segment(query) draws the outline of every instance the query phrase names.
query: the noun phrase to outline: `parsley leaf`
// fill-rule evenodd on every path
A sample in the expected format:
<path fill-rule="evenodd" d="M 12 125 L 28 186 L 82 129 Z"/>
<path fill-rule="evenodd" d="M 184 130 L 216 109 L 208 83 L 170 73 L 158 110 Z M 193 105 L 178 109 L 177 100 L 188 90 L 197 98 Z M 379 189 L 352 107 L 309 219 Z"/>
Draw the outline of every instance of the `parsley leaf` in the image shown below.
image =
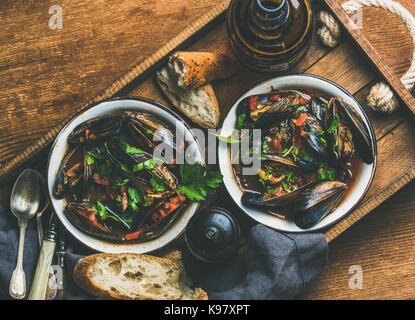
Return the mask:
<path fill-rule="evenodd" d="M 122 177 L 116 176 L 115 178 L 110 181 L 114 184 L 114 185 L 118 187 L 126 185 L 129 181 L 129 179 L 128 178 L 124 179 L 120 178 Z"/>
<path fill-rule="evenodd" d="M 96 159 L 101 159 L 103 158 L 102 155 L 101 155 L 97 153 L 95 153 L 91 151 L 87 151 L 87 154 Z"/>
<path fill-rule="evenodd" d="M 125 152 L 128 154 L 142 154 L 145 152 L 135 147 L 131 146 L 128 144 L 126 144 L 126 148 Z"/>
<path fill-rule="evenodd" d="M 246 120 L 246 115 L 245 113 L 238 115 L 237 123 L 237 127 L 235 127 L 239 130 L 243 128 L 245 120 Z"/>
<path fill-rule="evenodd" d="M 97 205 L 95 206 L 94 207 L 97 214 L 99 214 L 99 215 L 102 220 L 104 220 L 108 217 L 106 208 L 105 207 L 100 201 L 97 201 Z"/>
<path fill-rule="evenodd" d="M 267 140 L 264 140 L 263 144 L 263 148 L 262 148 L 264 153 L 269 153 L 270 151 L 269 146 Z"/>
<path fill-rule="evenodd" d="M 156 164 L 156 160 L 153 158 L 150 159 L 145 161 L 137 164 L 133 166 L 133 172 L 137 172 L 143 170 L 143 169 L 152 170 L 154 169 Z"/>
<path fill-rule="evenodd" d="M 152 187 L 153 187 L 156 192 L 161 192 L 165 191 L 165 186 L 163 184 L 163 180 L 161 179 L 157 179 L 156 177 L 152 176 L 150 179 L 150 183 Z"/>
<path fill-rule="evenodd" d="M 216 189 L 220 186 L 223 181 L 223 176 L 218 172 L 205 172 L 205 167 L 199 163 L 189 164 L 180 165 L 179 169 L 181 178 L 181 183 L 178 187 L 179 191 L 193 201 L 200 201 L 205 200 L 207 195 L 214 194 Z"/>
<path fill-rule="evenodd" d="M 128 188 L 128 193 L 133 203 L 134 202 L 136 204 L 140 203 L 142 200 L 142 195 L 140 195 L 141 191 L 140 193 L 137 188 L 129 187 Z"/>
<path fill-rule="evenodd" d="M 335 179 L 336 173 L 334 169 L 333 168 L 329 168 L 326 170 L 321 170 L 317 173 L 319 181 L 334 181 Z"/>
<path fill-rule="evenodd" d="M 290 147 L 292 148 L 287 149 L 289 148 L 287 148 L 283 150 L 283 154 L 282 157 L 285 157 L 289 155 L 293 148 L 293 146 Z"/>
<path fill-rule="evenodd" d="M 87 165 L 89 166 L 95 163 L 95 161 L 93 157 L 89 155 L 88 156 L 86 160 Z"/>

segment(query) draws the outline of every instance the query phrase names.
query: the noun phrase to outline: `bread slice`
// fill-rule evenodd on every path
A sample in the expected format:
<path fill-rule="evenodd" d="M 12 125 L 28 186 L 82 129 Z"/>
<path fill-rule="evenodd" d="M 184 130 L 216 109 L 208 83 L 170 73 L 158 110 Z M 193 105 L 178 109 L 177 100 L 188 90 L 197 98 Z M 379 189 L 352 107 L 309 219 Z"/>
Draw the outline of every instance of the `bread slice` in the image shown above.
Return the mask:
<path fill-rule="evenodd" d="M 181 279 L 184 269 L 180 259 L 179 261 L 141 254 L 126 253 L 118 254 L 107 254 L 103 253 L 89 256 L 79 260 L 75 266 L 73 273 L 74 281 L 82 288 L 89 293 L 104 299 L 112 298 L 115 299 L 138 300 L 173 300 L 186 299 L 203 300 L 207 299 L 207 294 L 201 289 L 194 290 L 187 286 Z"/>
<path fill-rule="evenodd" d="M 188 89 L 197 88 L 209 83 L 213 80 L 229 78 L 235 71 L 235 59 L 233 59 L 229 56 L 224 54 L 209 52 L 185 52 L 181 51 L 175 53 L 170 56 L 168 64 L 169 71 L 177 80 L 177 84 L 181 87 Z"/>
<path fill-rule="evenodd" d="M 181 287 L 183 291 L 183 296 L 180 300 L 208 300 L 208 296 L 206 292 L 200 288 L 196 288 L 192 291 L 193 284 L 191 280 L 188 276 L 184 269 L 181 251 L 177 250 L 173 250 L 164 254 L 163 257 L 164 258 L 173 260 L 179 263 L 183 267 L 183 271 L 180 278 Z"/>
<path fill-rule="evenodd" d="M 211 85 L 207 84 L 199 88 L 191 89 L 185 89 L 177 85 L 177 80 L 172 76 L 167 67 L 166 67 L 156 73 L 156 79 L 160 87 L 172 104 L 186 116 L 201 127 L 209 129 L 217 128 L 220 120 L 220 111 L 216 96 Z"/>

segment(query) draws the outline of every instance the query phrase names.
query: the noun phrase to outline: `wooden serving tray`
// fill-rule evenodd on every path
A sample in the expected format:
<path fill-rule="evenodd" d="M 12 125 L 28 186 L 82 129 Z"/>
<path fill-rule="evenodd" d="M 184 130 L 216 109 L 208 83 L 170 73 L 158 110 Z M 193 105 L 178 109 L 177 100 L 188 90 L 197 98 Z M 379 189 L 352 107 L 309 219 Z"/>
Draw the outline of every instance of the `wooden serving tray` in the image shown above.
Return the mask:
<path fill-rule="evenodd" d="M 340 0 L 325 0 L 326 5 L 342 22 L 349 37 L 344 39 L 338 46 L 331 50 L 324 47 L 315 36 L 306 57 L 289 73 L 309 73 L 324 77 L 339 84 L 355 96 L 365 109 L 372 123 L 378 141 L 378 162 L 375 177 L 367 195 L 353 212 L 341 221 L 324 232 L 327 240 L 331 241 L 400 189 L 415 177 L 415 145 L 411 141 L 415 135 L 415 130 L 412 125 L 412 120 L 403 112 L 398 112 L 392 115 L 382 115 L 366 108 L 366 97 L 372 85 L 382 79 L 389 82 L 411 114 L 414 105 L 412 96 L 403 86 L 387 65 L 383 63 L 373 48 L 360 31 L 352 28 L 351 21 L 339 6 Z M 169 105 L 152 78 L 153 73 L 165 63 L 169 54 L 178 49 L 221 52 L 229 50 L 224 16 L 230 1 L 225 0 L 193 23 L 121 77 L 117 79 L 97 95 L 72 112 L 74 113 L 88 107 L 91 103 L 116 96 L 141 96 Z M 233 103 L 238 97 L 256 84 L 275 75 L 257 73 L 239 65 L 236 74 L 229 79 L 215 82 L 213 84 L 220 106 L 223 120 Z M 0 168 L 0 180 L 5 181 L 28 160 L 39 154 L 41 150 L 46 150 L 66 121 L 62 121 L 34 142 L 32 146 L 3 164 Z M 222 200 L 214 198 L 204 204 L 204 206 L 214 203 L 236 210 L 230 197 L 224 198 L 225 191 L 220 193 Z M 42 155 L 41 159 L 46 159 L 46 155 Z"/>

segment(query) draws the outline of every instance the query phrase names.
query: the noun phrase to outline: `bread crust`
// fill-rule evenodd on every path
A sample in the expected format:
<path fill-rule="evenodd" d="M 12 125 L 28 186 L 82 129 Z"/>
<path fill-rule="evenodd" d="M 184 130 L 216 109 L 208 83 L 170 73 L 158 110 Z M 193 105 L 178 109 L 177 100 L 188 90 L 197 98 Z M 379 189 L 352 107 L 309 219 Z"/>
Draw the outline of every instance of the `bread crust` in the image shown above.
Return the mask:
<path fill-rule="evenodd" d="M 156 81 L 163 92 L 168 99 L 172 104 L 175 107 L 195 123 L 200 126 L 207 129 L 214 129 L 218 127 L 220 120 L 220 116 L 221 116 L 218 102 L 213 88 L 210 84 L 206 84 L 201 87 L 194 89 L 186 89 L 179 87 L 174 79 L 170 78 L 167 84 L 161 80 L 160 72 L 156 77 Z M 211 108 L 215 115 L 213 123 L 207 123 L 206 120 L 201 117 L 196 117 L 189 111 L 188 107 L 185 102 L 187 95 L 193 90 L 202 90 L 209 96 L 210 104 Z M 164 71 L 171 78 L 171 74 L 166 68 Z"/>
<path fill-rule="evenodd" d="M 179 268 L 184 272 L 183 266 L 180 259 L 182 254 L 178 251 L 171 254 L 176 258 L 175 260 L 142 254 L 127 253 L 113 254 L 101 253 L 88 256 L 79 260 L 76 264 L 73 271 L 73 279 L 77 285 L 90 294 L 96 296 L 100 299 L 133 299 L 132 297 L 121 295 L 107 290 L 101 287 L 96 285 L 90 276 L 90 269 L 102 258 L 135 258 L 139 257 L 162 262 L 173 265 L 178 268 Z M 192 299 L 197 300 L 207 300 L 208 298 L 207 293 L 198 287 L 194 292 Z"/>
<path fill-rule="evenodd" d="M 188 89 L 198 88 L 214 80 L 227 78 L 235 72 L 235 61 L 233 57 L 224 54 L 211 52 L 189 52 L 179 51 L 170 56 L 169 63 L 170 72 L 175 73 L 174 63 L 178 63 L 182 67 L 178 68 L 183 70 L 183 74 L 178 79 L 178 85 Z"/>

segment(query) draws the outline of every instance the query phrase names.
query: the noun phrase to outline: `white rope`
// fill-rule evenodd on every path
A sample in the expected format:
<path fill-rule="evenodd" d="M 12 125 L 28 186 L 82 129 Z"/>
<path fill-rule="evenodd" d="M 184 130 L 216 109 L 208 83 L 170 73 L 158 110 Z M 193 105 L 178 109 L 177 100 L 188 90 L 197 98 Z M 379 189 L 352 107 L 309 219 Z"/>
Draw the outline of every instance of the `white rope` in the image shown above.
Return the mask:
<path fill-rule="evenodd" d="M 410 12 L 397 2 L 390 0 L 351 0 L 342 4 L 342 7 L 349 15 L 364 7 L 376 7 L 383 8 L 399 16 L 406 25 L 413 40 L 414 48 L 415 46 L 415 19 Z M 386 83 L 382 82 L 377 84 L 372 88 L 368 97 L 368 102 L 369 106 L 376 110 L 389 113 L 397 110 L 399 103 L 390 87 Z M 318 18 L 323 25 L 323 27 L 318 30 L 318 34 L 324 44 L 329 47 L 333 47 L 339 43 L 341 34 L 339 25 L 333 17 L 328 12 L 321 11 Z M 415 49 L 411 66 L 407 72 L 402 76 L 401 80 L 404 86 L 410 91 L 415 85 Z"/>

